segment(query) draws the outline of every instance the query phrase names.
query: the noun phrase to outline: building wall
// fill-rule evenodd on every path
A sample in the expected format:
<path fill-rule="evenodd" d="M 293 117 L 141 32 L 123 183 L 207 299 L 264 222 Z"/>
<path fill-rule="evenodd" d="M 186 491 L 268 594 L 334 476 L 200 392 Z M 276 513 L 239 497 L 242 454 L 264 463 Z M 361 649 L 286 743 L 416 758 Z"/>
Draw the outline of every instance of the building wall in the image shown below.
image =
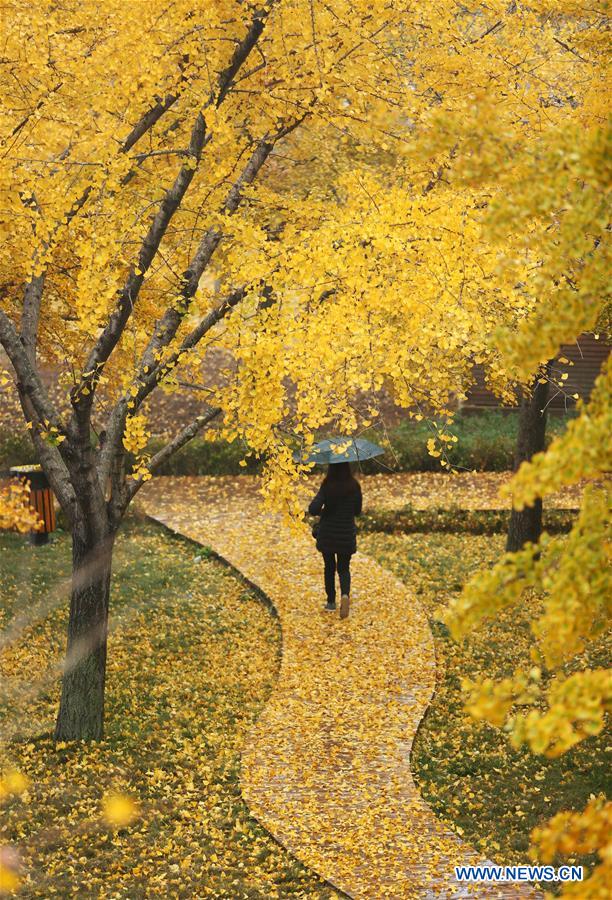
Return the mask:
<path fill-rule="evenodd" d="M 601 336 L 597 340 L 593 334 L 584 334 L 573 344 L 563 345 L 553 368 L 555 381 L 559 381 L 562 373 L 567 372 L 568 376 L 562 388 L 552 383 L 550 387 L 549 411 L 561 413 L 575 409 L 576 401 L 572 396 L 577 393 L 581 398 L 589 398 L 595 379 L 610 351 L 610 346 Z M 490 391 L 485 386 L 482 366 L 478 365 L 474 367 L 476 382 L 468 393 L 468 398 L 462 405 L 462 409 L 497 408 L 511 408 L 504 404 Z M 560 356 L 575 364 L 573 366 L 558 361 Z"/>

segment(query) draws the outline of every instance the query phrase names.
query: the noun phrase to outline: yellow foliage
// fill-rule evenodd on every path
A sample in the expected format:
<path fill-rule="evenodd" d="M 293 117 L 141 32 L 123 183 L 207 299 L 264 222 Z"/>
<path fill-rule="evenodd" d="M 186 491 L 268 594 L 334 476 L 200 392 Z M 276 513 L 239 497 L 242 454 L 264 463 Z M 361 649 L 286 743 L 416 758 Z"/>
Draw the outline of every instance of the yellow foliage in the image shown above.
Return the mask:
<path fill-rule="evenodd" d="M 152 476 L 147 466 L 150 456 L 144 451 L 150 438 L 150 434 L 147 428 L 147 417 L 142 414 L 138 415 L 131 415 L 127 417 L 123 438 L 123 445 L 126 450 L 134 456 L 133 477 L 143 481 L 149 480 Z"/>
<path fill-rule="evenodd" d="M 512 733 L 512 741 L 516 747 L 526 742 L 535 753 L 544 753 L 552 757 L 560 755 L 582 740 L 599 733 L 604 727 L 606 713 L 612 705 L 612 678 L 608 669 L 587 669 L 565 678 L 559 676 L 553 680 L 546 697 L 548 708 L 543 712 L 533 709 L 526 713 L 517 714 Z M 531 698 L 518 697 L 515 702 L 521 703 Z"/>
<path fill-rule="evenodd" d="M 122 828 L 130 824 L 138 815 L 138 805 L 132 797 L 119 793 L 110 793 L 104 796 L 103 805 L 103 817 L 107 824 L 114 828 Z"/>
<path fill-rule="evenodd" d="M 175 391 L 187 374 L 222 411 L 224 429 L 266 460 L 264 496 L 288 517 L 301 518 L 296 483 L 304 468 L 292 460 L 296 434 L 308 445 L 319 428 L 351 434 L 372 417 L 354 404 L 360 393 L 389 387 L 400 405 L 444 414 L 469 383 L 474 360 L 485 365 L 489 382 L 506 397 L 513 379 L 528 380 L 562 343 L 610 321 L 607 211 L 611 181 L 604 3 L 488 0 L 468 8 L 451 0 L 430 4 L 393 0 L 375 15 L 372 0 L 269 0 L 261 5 L 236 1 L 148 0 L 131 16 L 122 0 L 68 4 L 11 0 L 6 6 L 0 79 L 0 130 L 5 142 L 0 170 L 0 326 L 15 367 L 23 351 L 18 329 L 40 319 L 37 360 L 67 369 L 61 410 L 79 408 L 84 419 L 76 429 L 48 413 L 44 385 L 28 394 L 39 451 L 76 482 L 73 434 L 89 435 L 88 401 L 93 403 L 93 423 L 105 426 L 119 408 L 117 440 L 136 457 L 135 481 L 149 478 L 146 422 L 138 400 L 154 372 L 163 388 Z M 518 601 L 525 588 L 542 590 L 548 599 L 534 630 L 543 662 L 558 667 L 601 631 L 606 613 L 603 537 L 607 534 L 605 502 L 590 490 L 567 545 L 549 539 L 504 560 L 468 588 L 456 605 L 452 628 L 459 635 L 488 613 Z M 584 476 L 596 477 L 609 465 L 609 375 L 604 375 L 590 404 L 550 453 L 519 472 L 511 488 L 519 505 Z M 599 685 L 589 679 L 549 699 L 560 714 L 550 736 L 546 716 L 535 717 L 525 739 L 551 749 L 597 726 Z M 229 352 L 232 362 L 227 380 L 210 386 L 200 365 L 213 345 Z M 192 331 L 237 291 L 239 296 L 194 343 Z M 589 727 L 575 729 L 575 702 L 587 704 Z M 430 453 L 444 460 L 444 433 L 432 438 Z M 108 354 L 96 352 L 101 334 L 118 339 Z M 22 299 L 36 294 L 40 279 L 40 318 Z M 94 500 L 105 494 L 109 473 L 103 465 Z M 167 221 L 178 183 L 186 192 Z M 137 124 L 144 123 L 139 142 L 129 140 Z"/>
<path fill-rule="evenodd" d="M 70 403 L 94 396 L 92 416 L 103 432 L 109 409 L 123 398 L 134 420 L 124 437 L 124 448 L 138 439 L 139 391 L 157 366 L 163 390 L 182 391 L 186 380 L 213 392 L 204 396 L 223 410 L 224 427 L 266 460 L 268 493 L 288 515 L 300 517 L 292 481 L 300 474 L 286 449 L 298 436 L 307 444 L 319 429 L 351 433 L 373 417 L 354 402 L 360 392 L 389 388 L 403 407 L 444 413 L 470 382 L 474 359 L 484 364 L 491 384 L 508 397 L 509 371 L 488 338 L 497 326 L 512 328 L 534 312 L 535 294 L 526 287 L 536 254 L 518 247 L 516 220 L 503 215 L 491 239 L 482 228 L 487 210 L 512 176 L 515 144 L 521 150 L 547 138 L 542 127 L 564 127 L 579 115 L 574 104 L 539 104 L 539 91 L 586 99 L 596 77 L 590 71 L 573 87 L 578 62 L 556 44 L 559 26 L 529 10 L 511 11 L 496 2 L 468 11 L 446 0 L 432 13 L 419 4 L 393 0 L 378 21 L 368 0 L 271 0 L 259 7 L 234 0 L 220 0 L 194 12 L 190 0 L 148 2 L 137 17 L 125 17 L 122 0 L 59 9 L 51 0 L 35 5 L 12 0 L 4 53 L 12 61 L 11 74 L 0 80 L 0 128 L 12 136 L 3 159 L 0 272 L 7 285 L 1 307 L 17 322 L 25 283 L 42 276 L 40 358 L 73 370 Z M 118 297 L 125 297 L 128 322 L 110 359 L 94 366 L 95 382 L 77 383 L 102 330 L 117 311 Z M 141 259 L 149 230 L 168 204 L 171 185 L 183 173 L 193 177 L 151 260 Z M 238 287 L 242 300 L 195 344 L 184 345 L 192 328 Z M 212 345 L 227 350 L 233 362 L 228 378 L 209 386 L 200 365 Z M 262 23 L 255 49 L 226 85 L 223 80 L 254 22 Z M 519 90 L 516 60 L 527 55 L 543 81 Z M 157 110 L 161 116 L 136 145 L 121 153 L 136 124 Z M 189 150 L 196 116 L 202 115 L 205 130 L 201 159 Z M 202 258 L 208 259 L 191 297 L 182 296 L 189 271 Z M 273 150 L 251 179 L 248 161 L 259 145 Z M 57 446 L 65 442 L 65 432 L 54 422 L 39 433 Z M 24 109 L 14 84 L 28 84 L 29 105 Z M 447 467 L 442 436 L 430 450 Z M 475 177 L 489 157 L 494 180 Z M 286 28 L 289 21 L 309 23 L 306 28 Z M 144 461 L 134 474 L 146 478 Z"/>
<path fill-rule="evenodd" d="M 4 773 L 0 781 L 0 800 L 13 795 L 20 795 L 26 791 L 30 783 L 28 778 L 21 772 L 15 769 L 11 769 Z"/>
<path fill-rule="evenodd" d="M 35 509 L 30 503 L 30 488 L 26 482 L 12 481 L 6 484 L 0 484 L 0 530 L 14 529 L 22 533 L 37 530 L 42 523 Z"/>
<path fill-rule="evenodd" d="M 446 166 L 455 187 L 491 190 L 485 224 L 490 240 L 500 247 L 500 272 L 508 279 L 513 272 L 526 302 L 523 316 L 494 330 L 491 345 L 501 352 L 505 371 L 528 382 L 540 366 L 583 332 L 604 329 L 610 322 L 608 224 L 612 135 L 607 104 L 610 84 L 605 55 L 605 3 L 588 8 L 577 2 L 546 2 L 524 5 L 487 4 L 489 19 L 471 14 L 477 52 L 449 55 L 448 63 L 464 74 L 471 65 L 473 90 L 458 94 L 452 115 L 446 103 L 447 93 L 427 115 L 431 131 L 420 145 L 422 155 L 436 156 Z M 532 750 L 554 756 L 602 729 L 612 681 L 609 671 L 584 669 L 569 675 L 559 670 L 584 652 L 610 626 L 609 499 L 601 489 L 586 489 L 580 514 L 567 541 L 543 535 L 539 544 L 505 556 L 490 570 L 475 576 L 451 606 L 447 621 L 455 637 L 466 636 L 483 618 L 520 602 L 528 590 L 543 596 L 543 613 L 531 624 L 536 643 L 532 659 L 554 673 L 544 688 L 525 671 L 497 683 L 490 679 L 465 685 L 468 709 L 475 715 L 507 729 L 514 744 L 528 743 Z M 610 470 L 611 370 L 608 364 L 600 376 L 590 402 L 579 406 L 580 415 L 545 453 L 524 464 L 504 492 L 518 509 L 582 479 L 596 479 Z M 502 57 L 518 73 L 510 88 L 502 77 L 491 85 L 485 80 Z M 537 31 L 539 38 L 530 47 L 530 76 L 518 74 L 523 68 L 521 44 Z M 605 871 L 600 867 L 589 882 L 588 896 L 604 896 Z M 447 25 L 434 18 L 441 46 Z M 477 67 L 479 53 L 490 53 L 492 60 Z M 568 64 L 564 73 L 555 65 L 562 59 Z M 574 842 L 570 837 L 563 851 L 570 853 Z M 596 839 L 591 850 L 603 846 Z"/>
<path fill-rule="evenodd" d="M 21 883 L 17 872 L 12 868 L 0 861 L 0 894 L 14 894 L 19 888 Z"/>
<path fill-rule="evenodd" d="M 610 881 L 612 877 L 612 803 L 607 801 L 602 795 L 592 798 L 581 812 L 562 812 L 553 817 L 546 825 L 535 829 L 532 835 L 532 854 L 546 863 L 550 863 L 558 856 L 566 856 L 576 853 L 586 854 L 597 853 L 600 859 L 600 864 L 594 871 L 590 878 L 581 883 L 567 886 L 564 890 L 564 896 L 575 897 L 581 900 L 605 900 L 609 895 Z"/>

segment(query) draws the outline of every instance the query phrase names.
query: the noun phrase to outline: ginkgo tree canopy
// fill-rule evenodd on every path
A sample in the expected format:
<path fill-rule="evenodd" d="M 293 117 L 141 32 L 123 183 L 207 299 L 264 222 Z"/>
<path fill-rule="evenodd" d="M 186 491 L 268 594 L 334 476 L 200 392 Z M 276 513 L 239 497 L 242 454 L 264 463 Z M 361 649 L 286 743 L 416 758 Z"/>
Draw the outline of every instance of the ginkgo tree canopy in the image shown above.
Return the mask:
<path fill-rule="evenodd" d="M 26 4 L 18 0 L 5 7 L 5 39 L 0 79 L 3 149 L 0 271 L 3 309 L 29 351 L 61 367 L 67 408 L 78 406 L 108 438 L 137 451 L 146 443 L 147 425 L 141 407 L 158 384 L 176 390 L 179 369 L 198 382 L 201 360 L 212 343 L 228 348 L 236 362 L 223 391 L 210 395 L 211 404 L 223 411 L 228 436 L 241 435 L 255 451 L 268 454 L 277 472 L 292 470 L 286 434 L 310 435 L 321 424 L 349 432 L 377 411 L 354 407 L 357 392 L 390 385 L 400 403 L 440 410 L 466 387 L 473 360 L 485 362 L 500 391 L 509 379 L 488 341 L 495 325 L 520 322 L 534 305 L 525 274 L 535 261 L 526 247 L 512 246 L 516 264 L 509 272 L 499 267 L 513 230 L 507 222 L 495 244 L 483 239 L 481 216 L 495 194 L 499 162 L 552 123 L 573 117 L 593 87 L 579 60 L 567 51 L 550 4 L 483 3 L 469 11 L 447 0 L 433 9 L 400 1 L 376 5 L 358 0 L 289 0 L 155 3 Z M 33 393 L 26 415 L 47 443 L 61 444 L 72 416 Z M 477 132 L 490 161 L 490 177 L 473 184 L 452 182 L 455 160 L 469 167 Z M 486 110 L 503 106 L 502 131 L 488 133 Z M 290 417 L 287 401 L 289 383 L 297 403 Z"/>
<path fill-rule="evenodd" d="M 450 0 L 429 4 L 396 0 L 207 0 L 70 2 L 11 0 L 3 5 L 0 59 L 0 337 L 40 459 L 73 528 L 76 571 L 94 550 L 103 568 L 73 586 L 68 657 L 56 734 L 62 738 L 102 736 L 105 643 L 112 537 L 136 490 L 167 457 L 218 417 L 227 437 L 239 437 L 269 461 L 263 493 L 286 512 L 299 513 L 294 487 L 296 440 L 309 448 L 318 429 L 349 435 L 377 415 L 372 393 L 385 385 L 412 413 L 446 412 L 450 398 L 463 396 L 474 362 L 485 363 L 488 380 L 503 394 L 517 378 L 528 383 L 562 343 L 610 319 L 606 291 L 610 131 L 606 125 L 609 71 L 605 64 L 607 3 L 576 0 L 484 0 L 469 6 Z M 505 683 L 473 686 L 472 706 L 539 752 L 559 753 L 601 728 L 609 698 L 609 672 L 587 669 L 553 683 L 544 698 L 538 693 L 542 667 L 560 667 L 603 631 L 606 611 L 603 542 L 608 526 L 602 498 L 591 489 L 566 547 L 551 542 L 505 559 L 489 574 L 468 587 L 448 619 L 457 636 L 466 632 L 493 608 L 518 602 L 525 586 L 548 591 L 547 605 L 533 629 L 538 641 L 533 670 Z M 555 487 L 609 471 L 610 367 L 598 381 L 592 404 L 549 454 L 524 469 L 512 486 L 518 503 L 528 503 Z M 200 415 L 151 459 L 147 457 L 147 408 L 157 389 L 182 390 L 185 380 L 209 391 Z M 225 348 L 232 362 L 216 384 L 205 381 L 201 362 L 211 346 Z M 598 801 L 572 824 L 589 832 L 589 851 L 601 846 L 604 816 Z M 41 376 L 41 364 L 59 371 L 62 402 L 51 400 Z M 549 707 L 513 716 L 514 704 L 536 698 Z M 429 446 L 436 456 L 452 438 L 440 425 Z M 542 837 L 551 856 L 565 819 Z M 126 473 L 126 450 L 137 457 L 133 473 Z M 95 635 L 84 654 L 77 637 Z"/>

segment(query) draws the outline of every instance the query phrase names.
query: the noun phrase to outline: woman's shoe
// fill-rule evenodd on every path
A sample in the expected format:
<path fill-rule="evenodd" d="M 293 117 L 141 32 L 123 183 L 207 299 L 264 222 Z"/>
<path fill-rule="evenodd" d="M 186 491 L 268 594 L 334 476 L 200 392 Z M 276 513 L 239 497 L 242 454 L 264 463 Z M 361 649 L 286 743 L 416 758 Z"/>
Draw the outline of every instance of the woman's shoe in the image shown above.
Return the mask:
<path fill-rule="evenodd" d="M 341 595 L 340 614 L 340 618 L 343 619 L 348 617 L 349 612 L 350 600 L 349 595 Z"/>
<path fill-rule="evenodd" d="M 335 601 L 327 601 L 327 602 L 324 608 L 325 611 L 335 611 L 337 608 Z"/>

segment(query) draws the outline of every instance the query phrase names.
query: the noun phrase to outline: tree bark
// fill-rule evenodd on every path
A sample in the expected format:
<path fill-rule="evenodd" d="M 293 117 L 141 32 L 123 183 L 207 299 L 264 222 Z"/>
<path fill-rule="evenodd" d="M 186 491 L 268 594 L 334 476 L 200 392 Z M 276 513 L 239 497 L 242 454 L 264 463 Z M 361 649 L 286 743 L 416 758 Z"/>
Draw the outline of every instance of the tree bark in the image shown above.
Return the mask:
<path fill-rule="evenodd" d="M 59 709 L 55 731 L 55 740 L 100 740 L 103 736 L 105 681 L 110 584 L 114 534 L 110 532 L 100 539 L 93 539 L 90 531 L 77 525 L 73 531 L 73 573 L 66 656 Z"/>
<path fill-rule="evenodd" d="M 514 462 L 515 473 L 523 462 L 531 460 L 533 455 L 545 449 L 547 414 L 546 405 L 549 393 L 549 380 L 542 383 L 539 377 L 534 383 L 529 393 L 523 392 L 520 400 L 518 432 Z M 512 509 L 507 536 L 506 551 L 517 552 L 528 542 L 537 543 L 542 531 L 542 500 L 538 497 L 532 506 L 527 506 L 520 510 Z M 545 374 L 549 374 L 547 365 Z"/>

